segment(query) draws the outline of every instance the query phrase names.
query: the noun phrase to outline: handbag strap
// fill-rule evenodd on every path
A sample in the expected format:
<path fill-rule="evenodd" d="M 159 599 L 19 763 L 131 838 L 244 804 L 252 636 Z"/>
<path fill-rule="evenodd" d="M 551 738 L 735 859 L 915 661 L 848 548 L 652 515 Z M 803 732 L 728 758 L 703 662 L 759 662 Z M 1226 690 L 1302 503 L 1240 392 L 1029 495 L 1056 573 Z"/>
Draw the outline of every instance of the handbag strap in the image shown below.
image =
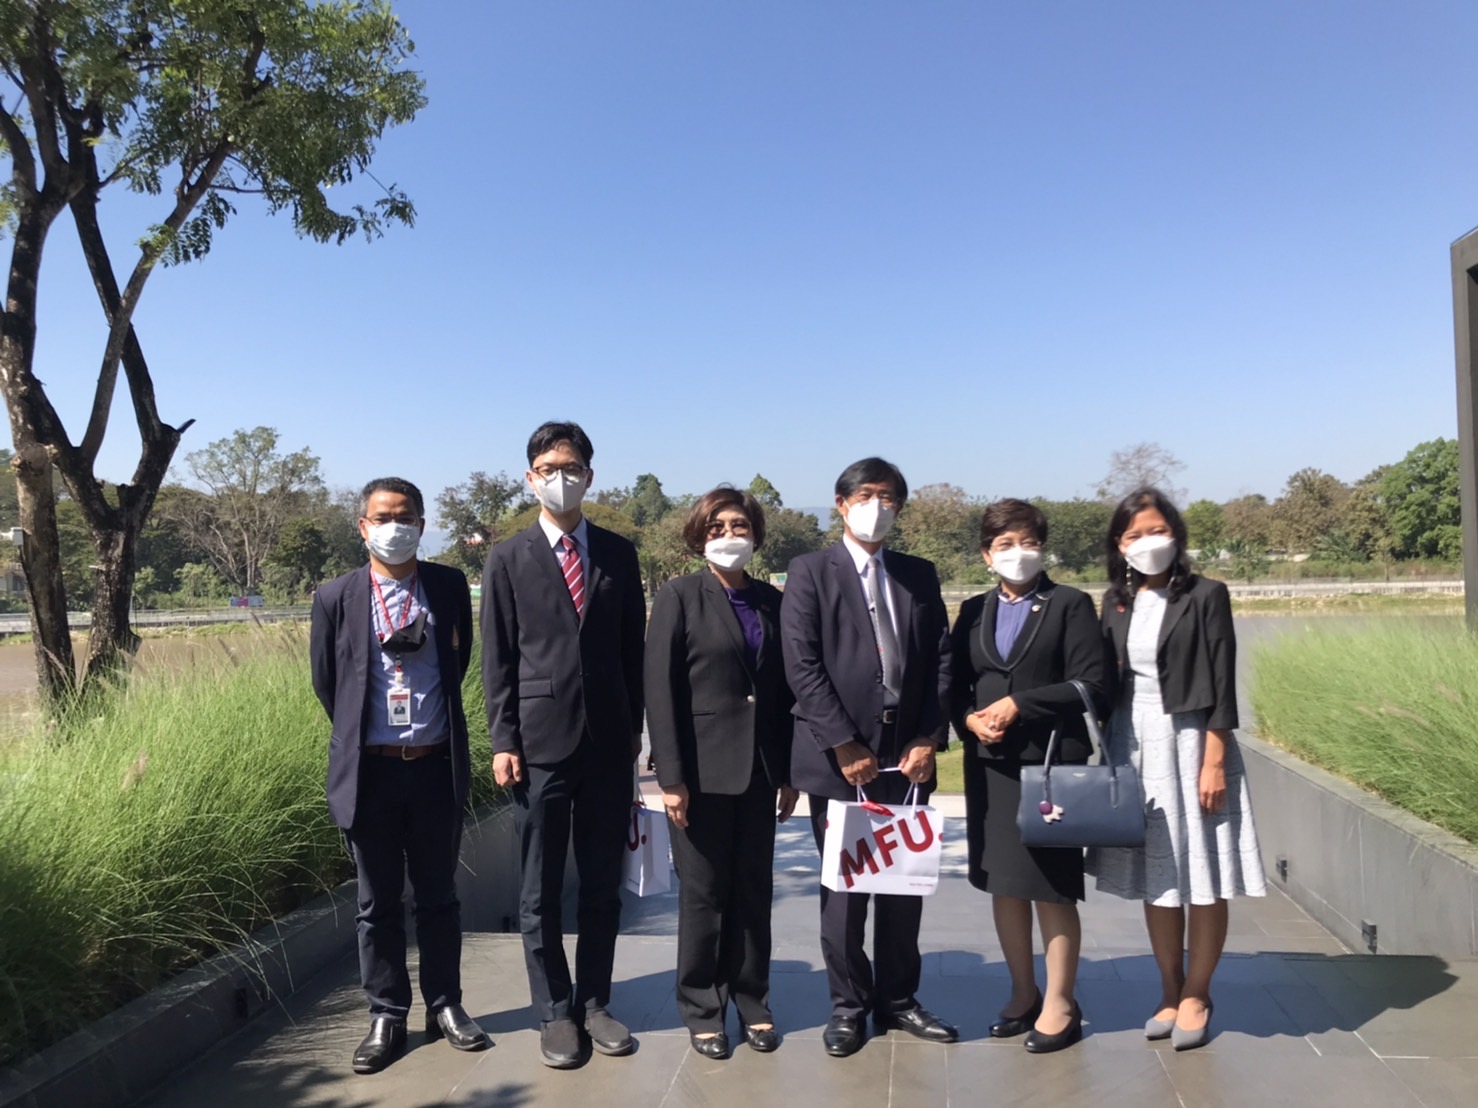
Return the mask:
<path fill-rule="evenodd" d="M 1100 763 L 1109 767 L 1111 775 L 1116 776 L 1116 771 L 1108 754 L 1107 747 L 1097 718 L 1096 709 L 1085 685 L 1079 679 L 1072 679 L 1068 682 L 1077 691 L 1084 707 L 1083 715 L 1094 752 L 1099 755 Z M 1045 770 L 1049 775 L 1057 743 L 1059 729 L 1054 727 L 1050 736 L 1044 762 Z"/>

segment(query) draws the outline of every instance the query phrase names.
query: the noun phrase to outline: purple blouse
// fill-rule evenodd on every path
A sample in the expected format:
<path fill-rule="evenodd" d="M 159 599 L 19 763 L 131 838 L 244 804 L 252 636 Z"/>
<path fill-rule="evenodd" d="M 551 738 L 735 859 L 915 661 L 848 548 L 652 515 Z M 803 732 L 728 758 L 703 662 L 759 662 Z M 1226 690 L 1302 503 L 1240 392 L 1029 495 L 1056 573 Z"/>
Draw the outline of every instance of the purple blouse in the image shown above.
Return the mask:
<path fill-rule="evenodd" d="M 751 588 L 735 589 L 724 586 L 724 590 L 727 595 L 734 613 L 740 624 L 746 646 L 746 656 L 751 668 L 756 665 L 759 650 L 763 641 L 763 630 L 758 612 L 751 604 L 752 593 Z"/>
<path fill-rule="evenodd" d="M 999 593 L 995 622 L 994 635 L 997 652 L 1003 661 L 1008 658 L 1025 624 L 1028 615 L 1037 599 L 1037 594 L 1034 590 L 1019 600 L 1010 600 L 1004 592 Z"/>

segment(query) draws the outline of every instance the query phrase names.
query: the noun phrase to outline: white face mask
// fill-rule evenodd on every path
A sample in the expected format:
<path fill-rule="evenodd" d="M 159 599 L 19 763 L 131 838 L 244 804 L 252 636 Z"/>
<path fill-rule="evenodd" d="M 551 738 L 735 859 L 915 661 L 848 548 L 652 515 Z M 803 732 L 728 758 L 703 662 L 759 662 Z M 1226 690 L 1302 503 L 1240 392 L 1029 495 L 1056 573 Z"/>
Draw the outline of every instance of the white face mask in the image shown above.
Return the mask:
<path fill-rule="evenodd" d="M 879 499 L 875 498 L 867 501 L 851 504 L 848 508 L 845 518 L 848 527 L 855 538 L 864 542 L 881 542 L 889 532 L 896 518 L 897 510 L 890 507 L 883 507 Z"/>
<path fill-rule="evenodd" d="M 535 476 L 532 486 L 536 496 L 543 506 L 555 513 L 562 514 L 579 507 L 583 499 L 589 480 L 588 474 L 576 477 L 557 472 L 546 478 Z"/>
<path fill-rule="evenodd" d="M 706 559 L 717 567 L 728 570 L 738 570 L 746 566 L 752 558 L 754 553 L 753 539 L 735 536 L 723 536 L 706 542 L 704 553 Z"/>
<path fill-rule="evenodd" d="M 1032 580 L 1041 572 L 1043 556 L 1041 551 L 1018 546 L 991 553 L 991 567 L 1001 578 L 1013 584 L 1024 584 Z"/>
<path fill-rule="evenodd" d="M 1173 537 L 1162 535 L 1143 536 L 1131 543 L 1124 551 L 1125 558 L 1130 566 L 1146 576 L 1153 576 L 1168 570 L 1176 558 L 1176 544 Z"/>
<path fill-rule="evenodd" d="M 378 561 L 386 565 L 395 566 L 413 560 L 419 547 L 421 535 L 419 525 L 396 522 L 368 526 L 365 545 Z"/>

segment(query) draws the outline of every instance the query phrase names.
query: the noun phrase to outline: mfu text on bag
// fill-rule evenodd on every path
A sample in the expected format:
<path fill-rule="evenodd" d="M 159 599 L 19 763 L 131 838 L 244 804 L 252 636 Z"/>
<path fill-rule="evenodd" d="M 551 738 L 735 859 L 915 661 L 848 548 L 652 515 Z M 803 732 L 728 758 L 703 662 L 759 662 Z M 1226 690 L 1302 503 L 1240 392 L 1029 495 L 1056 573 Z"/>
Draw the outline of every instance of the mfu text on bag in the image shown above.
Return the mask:
<path fill-rule="evenodd" d="M 925 896 L 936 892 L 942 853 L 943 820 L 931 806 L 906 802 L 916 798 L 916 787 L 903 804 L 884 805 L 867 800 L 859 787 L 859 803 L 829 801 L 822 857 L 822 884 L 833 891 Z"/>

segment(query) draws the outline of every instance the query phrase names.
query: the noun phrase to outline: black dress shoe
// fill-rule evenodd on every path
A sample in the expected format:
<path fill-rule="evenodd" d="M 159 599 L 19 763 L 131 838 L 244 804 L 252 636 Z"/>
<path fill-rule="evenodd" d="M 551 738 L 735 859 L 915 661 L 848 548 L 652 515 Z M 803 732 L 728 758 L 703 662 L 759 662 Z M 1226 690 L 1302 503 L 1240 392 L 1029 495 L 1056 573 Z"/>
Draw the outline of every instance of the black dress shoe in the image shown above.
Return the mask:
<path fill-rule="evenodd" d="M 427 1014 L 426 1033 L 428 1041 L 435 1041 L 443 1037 L 455 1049 L 465 1051 L 479 1051 L 491 1045 L 488 1036 L 468 1015 L 460 1004 L 450 1004 Z"/>
<path fill-rule="evenodd" d="M 722 1032 L 704 1037 L 699 1037 L 699 1033 L 691 1032 L 690 1039 L 692 1049 L 697 1053 L 709 1059 L 718 1060 L 728 1059 L 730 1053 L 730 1045 L 726 1034 Z"/>
<path fill-rule="evenodd" d="M 773 1027 L 758 1029 L 746 1027 L 744 1031 L 745 1040 L 752 1049 L 761 1053 L 767 1053 L 775 1051 L 780 1044 L 780 1035 Z"/>
<path fill-rule="evenodd" d="M 882 1028 L 897 1028 L 927 1041 L 943 1043 L 952 1043 L 958 1040 L 958 1032 L 955 1027 L 943 1021 L 918 1005 L 912 1008 L 897 1012 L 888 1013 L 880 1012 L 875 1015 L 875 1022 Z"/>
<path fill-rule="evenodd" d="M 621 1056 L 631 1053 L 635 1048 L 635 1043 L 627 1027 L 613 1017 L 603 1008 L 592 1008 L 586 1012 L 585 1030 L 595 1050 L 608 1056 Z"/>
<path fill-rule="evenodd" d="M 833 1016 L 829 1021 L 823 1033 L 823 1042 L 826 1053 L 833 1057 L 846 1057 L 856 1053 L 865 1043 L 865 1032 L 863 1020 L 859 1017 L 845 1016 Z"/>
<path fill-rule="evenodd" d="M 371 1022 L 371 1030 L 353 1054 L 352 1066 L 355 1073 L 370 1074 L 381 1071 L 403 1051 L 406 1045 L 407 1033 L 405 1021 L 388 1016 L 374 1016 Z"/>
<path fill-rule="evenodd" d="M 1061 1032 L 1054 1034 L 1046 1034 L 1033 1028 L 1028 1034 L 1023 1044 L 1027 1052 L 1037 1054 L 1049 1053 L 1061 1050 L 1079 1041 L 1082 1037 L 1082 1015 L 1080 1007 L 1075 1001 L 1071 1019 L 1067 1027 Z"/>
<path fill-rule="evenodd" d="M 1031 1008 L 1021 1015 L 1013 1017 L 1003 1016 L 990 1026 L 989 1031 L 991 1037 L 1000 1038 L 1008 1038 L 1021 1035 L 1031 1030 L 1036 1020 L 1041 1014 L 1043 1003 L 1042 995 L 1039 991 Z"/>
<path fill-rule="evenodd" d="M 563 1069 L 574 1068 L 580 1064 L 582 1057 L 579 1029 L 573 1019 L 565 1018 L 542 1023 L 540 1047 L 544 1064 L 552 1068 Z"/>

